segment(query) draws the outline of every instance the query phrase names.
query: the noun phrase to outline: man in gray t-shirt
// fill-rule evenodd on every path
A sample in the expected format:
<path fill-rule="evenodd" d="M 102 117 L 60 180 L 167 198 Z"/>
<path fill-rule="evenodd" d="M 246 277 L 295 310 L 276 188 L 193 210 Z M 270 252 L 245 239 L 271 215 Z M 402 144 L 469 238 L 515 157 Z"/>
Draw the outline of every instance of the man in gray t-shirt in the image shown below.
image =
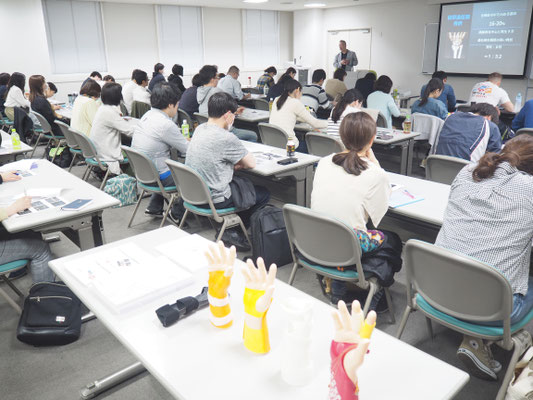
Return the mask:
<path fill-rule="evenodd" d="M 214 93 L 209 100 L 208 109 L 209 118 L 208 122 L 199 126 L 195 131 L 187 150 L 186 160 L 185 164 L 199 173 L 210 189 L 214 204 L 217 209 L 227 208 L 234 206 L 229 185 L 233 178 L 233 170 L 254 168 L 256 164 L 255 159 L 246 149 L 239 139 L 229 131 L 235 119 L 235 113 L 238 107 L 236 101 L 228 94 L 224 92 Z M 247 227 L 252 213 L 268 202 L 270 195 L 264 187 L 254 186 L 256 193 L 256 205 L 238 213 Z M 229 229 L 224 232 L 222 240 L 244 251 L 249 247 L 243 235 L 237 229 Z"/>

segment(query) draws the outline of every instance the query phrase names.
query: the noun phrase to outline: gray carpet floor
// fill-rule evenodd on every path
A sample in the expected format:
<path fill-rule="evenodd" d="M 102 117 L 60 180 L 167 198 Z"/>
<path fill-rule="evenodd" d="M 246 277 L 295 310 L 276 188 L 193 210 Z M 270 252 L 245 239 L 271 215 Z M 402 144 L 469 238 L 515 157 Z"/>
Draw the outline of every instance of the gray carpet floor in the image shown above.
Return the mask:
<path fill-rule="evenodd" d="M 133 357 L 97 319 L 83 325 L 81 338 L 77 342 L 61 347 L 35 348 L 18 342 L 15 335 L 19 317 L 5 301 L 0 300 L 0 400 L 56 400 L 80 398 L 80 389 L 93 380 L 103 377 L 135 361 Z M 425 319 L 419 314 L 413 313 L 403 334 L 402 340 L 454 366 L 463 367 L 454 354 L 461 341 L 461 335 L 443 327 L 434 325 L 435 338 L 431 340 L 428 336 Z M 107 243 L 118 240 L 157 228 L 160 222 L 144 216 L 141 209 L 132 228 L 126 229 L 127 221 L 133 210 L 133 206 L 104 211 L 103 218 Z M 118 400 L 145 399 L 172 399 L 171 395 L 147 372 L 98 397 L 99 399 Z M 499 382 L 489 382 L 472 377 L 456 398 L 462 400 L 485 400 L 494 398 L 499 388 L 510 354 L 493 345 L 494 356 L 504 365 Z M 391 288 L 397 324 L 390 325 L 387 313 L 378 317 L 378 328 L 394 336 L 406 305 L 405 276 L 402 270 L 396 277 L 396 282 Z M 294 282 L 297 288 L 323 301 L 328 301 L 323 295 L 314 274 L 300 269 Z M 283 182 L 278 184 L 263 182 L 268 185 L 274 197 L 273 204 L 280 205 L 294 198 L 293 188 L 285 186 Z M 61 240 L 50 245 L 54 255 L 60 257 L 80 251 L 61 234 Z M 387 169 L 394 170 L 398 164 L 398 155 L 394 153 L 381 162 Z M 26 276 L 14 282 L 22 289 L 27 290 L 31 284 L 31 278 Z M 278 278 L 287 282 L 291 266 L 283 266 L 278 271 Z M 209 239 L 214 239 L 214 230 L 205 227 L 199 233 Z M 417 376 L 413 376 L 405 385 L 417 385 Z M 79 177 L 85 168 L 80 166 L 72 170 Z M 415 173 L 423 176 L 423 171 L 415 164 Z M 430 399 L 412 399 L 408 400 L 431 400 Z M 240 258 L 248 254 L 238 254 Z M 91 177 L 90 182 L 97 184 Z M 386 384 L 385 376 L 382 384 Z M 147 204 L 145 198 L 143 206 Z"/>

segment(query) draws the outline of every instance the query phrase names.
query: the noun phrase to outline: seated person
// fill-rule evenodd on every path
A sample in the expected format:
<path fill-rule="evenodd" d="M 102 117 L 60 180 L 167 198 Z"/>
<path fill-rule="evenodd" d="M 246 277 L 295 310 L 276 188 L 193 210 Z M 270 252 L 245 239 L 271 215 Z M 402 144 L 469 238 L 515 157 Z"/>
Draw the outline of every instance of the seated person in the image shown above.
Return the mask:
<path fill-rule="evenodd" d="M 180 100 L 179 104 L 179 108 L 185 111 L 193 118 L 194 118 L 193 114 L 199 112 L 199 105 L 197 99 L 197 92 L 198 88 L 202 85 L 199 74 L 195 74 L 192 79 L 192 86 L 186 89 L 183 93 Z"/>
<path fill-rule="evenodd" d="M 442 128 L 438 138 L 436 154 L 445 155 L 461 158 L 469 161 L 476 162 L 487 152 L 500 152 L 502 146 L 499 130 L 496 125 L 496 129 L 490 124 L 496 108 L 484 102 L 473 105 L 470 112 L 456 112 L 450 115 L 446 120 Z"/>
<path fill-rule="evenodd" d="M 51 82 L 47 82 L 47 90 L 45 93 L 46 98 L 49 99 L 50 99 L 57 94 L 58 90 L 56 85 L 55 84 Z M 62 108 L 58 105 L 54 105 L 51 101 L 52 107 L 55 110 Z"/>
<path fill-rule="evenodd" d="M 508 141 L 500 154 L 488 153 L 482 156 L 478 163 L 465 166 L 453 181 L 442 226 L 435 242 L 437 246 L 463 254 L 490 265 L 504 275 L 510 283 L 513 293 L 513 304 L 511 314 L 511 325 L 515 324 L 527 315 L 533 307 L 533 280 L 529 275 L 530 267 L 531 245 L 533 238 L 533 137 L 529 135 L 520 135 Z M 489 346 L 478 338 L 465 336 L 457 353 L 471 374 L 490 380 L 497 380 L 497 373 L 501 368 L 501 364 L 493 358 Z M 492 324 L 501 326 L 501 322 L 497 321 Z"/>
<path fill-rule="evenodd" d="M 102 75 L 97 71 L 93 71 L 88 78 L 85 79 L 81 86 L 82 88 L 89 80 L 93 80 L 99 83 L 101 83 L 102 79 Z M 81 88 L 80 89 L 81 91 Z"/>
<path fill-rule="evenodd" d="M 443 71 L 437 71 L 432 74 L 432 78 L 437 78 L 442 80 L 444 84 L 444 89 L 440 95 L 437 99 L 443 102 L 446 108 L 450 112 L 454 112 L 456 105 L 456 99 L 454 91 L 452 86 L 447 83 L 447 74 Z M 421 90 L 420 97 L 422 97 L 425 91 L 426 85 L 423 85 Z"/>
<path fill-rule="evenodd" d="M 510 100 L 506 91 L 501 86 L 503 76 L 499 73 L 495 72 L 489 75 L 487 81 L 477 83 L 472 89 L 470 97 L 470 103 L 488 103 L 495 107 L 502 107 L 505 111 L 514 112 L 514 107 Z"/>
<path fill-rule="evenodd" d="M 116 175 L 121 174 L 120 161 L 124 161 L 124 156 L 121 148 L 122 142 L 121 135 L 132 137 L 136 127 L 139 125 L 139 121 L 135 119 L 126 120 L 122 117 L 120 109 L 120 103 L 122 99 L 122 88 L 120 84 L 114 83 L 107 83 L 102 87 L 101 96 L 101 100 L 103 105 L 99 107 L 94 118 L 90 133 L 90 137 L 97 151 L 99 158 L 107 164 L 111 174 Z"/>
<path fill-rule="evenodd" d="M 243 91 L 242 91 L 240 82 L 238 80 L 240 73 L 240 69 L 236 66 L 231 66 L 228 70 L 227 74 L 219 80 L 217 87 L 229 94 L 237 100 L 249 99 L 251 96 L 249 94 L 244 95 Z"/>
<path fill-rule="evenodd" d="M 102 88 L 96 81 L 89 80 L 81 89 L 79 97 L 78 95 L 73 104 L 70 128 L 89 136 L 91 131 L 93 121 L 98 110 L 101 105 L 100 97 Z"/>
<path fill-rule="evenodd" d="M 384 116 L 387 123 L 387 127 L 391 129 L 393 128 L 392 121 L 392 116 L 396 117 L 400 116 L 400 111 L 393 98 L 390 94 L 393 84 L 392 80 L 387 75 L 382 75 L 377 79 L 374 92 L 368 96 L 367 101 L 368 108 L 380 111 Z"/>
<path fill-rule="evenodd" d="M 318 69 L 313 72 L 311 85 L 305 85 L 302 90 L 302 96 L 301 100 L 304 105 L 310 107 L 316 114 L 319 118 L 326 119 L 328 118 L 331 111 L 331 106 L 326 93 L 322 86 L 324 83 L 326 76 L 326 72 L 322 69 Z"/>
<path fill-rule="evenodd" d="M 523 107 L 520 111 L 515 117 L 512 122 L 512 128 L 515 132 L 522 128 L 533 128 L 533 99 L 526 101 Z"/>
<path fill-rule="evenodd" d="M 178 64 L 174 64 L 172 68 L 172 74 L 169 75 L 168 80 L 168 81 L 172 86 L 176 92 L 177 93 L 178 89 L 181 94 L 185 93 L 186 88 L 184 87 L 182 78 L 184 73 L 183 68 L 184 67 Z"/>
<path fill-rule="evenodd" d="M 264 70 L 264 74 L 258 78 L 257 83 L 257 88 L 263 91 L 265 86 L 266 86 L 270 89 L 274 84 L 274 77 L 277 73 L 277 69 L 273 66 L 271 66 Z"/>
<path fill-rule="evenodd" d="M 213 202 L 217 209 L 229 208 L 234 206 L 229 183 L 232 181 L 234 170 L 254 168 L 256 164 L 253 154 L 249 153 L 243 145 L 228 129 L 233 124 L 238 106 L 235 100 L 228 93 L 220 92 L 211 96 L 208 106 L 208 112 L 209 118 L 208 122 L 197 127 L 189 145 L 185 164 L 199 173 L 210 189 Z M 256 193 L 256 205 L 247 210 L 238 213 L 247 228 L 250 223 L 250 216 L 269 201 L 270 194 L 264 187 L 254 186 Z M 228 245 L 234 245 L 245 252 L 249 247 L 239 228 L 230 228 L 223 233 L 222 240 Z"/>
<path fill-rule="evenodd" d="M 132 72 L 131 80 L 127 82 L 123 85 L 122 91 L 123 101 L 129 115 L 131 112 L 131 107 L 133 100 L 133 92 L 137 84 L 135 80 L 135 77 L 139 70 L 140 69 L 134 69 Z"/>
<path fill-rule="evenodd" d="M 30 268 L 33 282 L 53 282 L 56 276 L 47 264 L 53 258 L 49 247 L 47 243 L 43 241 L 40 234 L 32 231 L 25 231 L 20 233 L 14 234 L 4 231 L 0 233 L 0 264 L 5 264 L 16 260 L 27 259 L 31 261 Z M 18 212 L 28 209 L 31 205 L 31 198 L 25 196 L 6 207 L 0 207 L 0 221 L 4 220 Z M 20 180 L 22 178 L 13 171 L 0 173 L 0 183 L 7 184 L 12 181 Z"/>
<path fill-rule="evenodd" d="M 164 65 L 161 63 L 157 63 L 154 65 L 154 69 L 152 79 L 151 79 L 149 84 L 148 89 L 151 93 L 155 86 L 161 83 L 166 82 L 164 75 Z"/>
<path fill-rule="evenodd" d="M 4 109 L 5 114 L 10 120 L 14 120 L 14 107 L 20 107 L 29 110 L 31 104 L 29 100 L 25 98 L 24 93 L 25 86 L 26 82 L 26 78 L 24 74 L 18 72 L 14 72 L 10 77 L 9 81 L 7 85 L 5 102 L 4 103 L 5 111 Z"/>
<path fill-rule="evenodd" d="M 45 97 L 45 93 L 48 87 L 45 78 L 41 75 L 32 75 L 29 79 L 30 94 L 29 99 L 31 103 L 31 109 L 44 117 L 50 125 L 54 135 L 62 137 L 63 133 L 59 127 L 55 122 L 56 118 L 68 124 L 71 122 L 69 120 L 59 117 L 54 111 L 51 105 Z"/>
<path fill-rule="evenodd" d="M 385 240 L 387 234 L 378 230 L 367 230 L 367 224 L 370 218 L 374 226 L 378 226 L 388 209 L 389 198 L 391 192 L 389 179 L 386 172 L 381 167 L 372 150 L 372 146 L 377 132 L 375 121 L 368 114 L 361 112 L 345 115 L 340 127 L 340 136 L 346 150 L 340 153 L 327 156 L 320 160 L 315 172 L 311 197 L 311 209 L 326 214 L 344 222 L 354 229 L 360 241 L 362 254 L 373 251 L 380 247 Z M 341 300 L 348 302 L 354 300 L 348 298 L 346 282 L 333 279 L 331 301 L 336 304 Z M 373 298 L 370 309 L 376 309 L 378 303 L 382 297 L 383 291 L 379 291 Z M 386 305 L 385 298 L 380 304 L 380 312 Z"/>
<path fill-rule="evenodd" d="M 5 98 L 7 94 L 7 87 L 9 80 L 11 76 L 9 73 L 0 73 L 0 111 L 2 111 L 3 113 L 4 108 L 4 104 Z"/>
<path fill-rule="evenodd" d="M 328 124 L 326 120 L 320 120 L 313 117 L 300 100 L 302 96 L 302 87 L 300 83 L 293 79 L 285 84 L 284 92 L 273 104 L 269 119 L 269 123 L 277 126 L 285 131 L 290 139 L 295 142 L 296 150 L 299 152 L 307 153 L 307 148 L 305 141 L 299 142 L 293 129 L 298 121 L 309 123 L 314 128 L 327 128 Z"/>
<path fill-rule="evenodd" d="M 360 112 L 361 110 L 363 99 L 363 95 L 356 89 L 352 89 L 347 91 L 339 102 L 335 106 L 332 111 L 331 116 L 328 120 L 328 128 L 327 133 L 331 135 L 338 135 L 340 126 L 342 121 L 345 116 L 351 113 Z"/>
<path fill-rule="evenodd" d="M 437 78 L 432 78 L 426 86 L 425 84 L 425 90 L 421 98 L 415 101 L 411 108 L 411 113 L 419 113 L 431 115 L 445 120 L 448 115 L 448 112 L 443 102 L 438 100 L 444 88 L 443 82 Z"/>
<path fill-rule="evenodd" d="M 325 90 L 328 96 L 336 102 L 340 100 L 344 93 L 348 90 L 344 82 L 345 77 L 347 76 L 347 72 L 343 69 L 339 67 L 334 73 L 333 79 L 326 80 Z"/>
<path fill-rule="evenodd" d="M 217 67 L 214 65 L 205 65 L 200 71 L 199 73 L 202 86 L 197 89 L 197 99 L 199 106 L 199 113 L 206 115 L 208 114 L 208 106 L 209 100 L 215 93 L 224 92 L 221 88 L 217 87 L 219 80 L 217 74 Z M 258 138 L 256 133 L 250 130 L 240 129 L 234 127 L 230 127 L 230 131 L 238 137 L 239 139 L 247 141 L 256 142 Z M 238 114 L 243 112 L 244 108 L 240 107 L 237 112 Z"/>
<path fill-rule="evenodd" d="M 359 79 L 356 81 L 355 88 L 360 91 L 364 98 L 363 106 L 367 108 L 366 100 L 370 94 L 374 91 L 374 87 L 377 77 L 376 73 L 373 71 L 367 73 L 364 78 Z"/>
<path fill-rule="evenodd" d="M 115 83 L 115 79 L 114 77 L 110 75 L 107 75 L 103 77 L 103 81 L 106 83 L 111 82 L 111 83 Z"/>
<path fill-rule="evenodd" d="M 285 73 L 278 79 L 278 81 L 269 91 L 266 97 L 266 99 L 269 103 L 275 99 L 280 96 L 283 92 L 285 83 L 289 81 L 293 80 L 293 78 L 289 72 L 289 74 Z"/>
<path fill-rule="evenodd" d="M 140 128 L 135 131 L 132 142 L 132 148 L 144 154 L 150 158 L 158 171 L 161 182 L 165 187 L 176 186 L 165 160 L 172 158 L 169 151 L 173 148 L 183 155 L 187 153 L 188 142 L 182 134 L 179 128 L 172 120 L 177 113 L 179 96 L 169 83 L 162 83 L 155 87 L 151 95 L 151 101 L 152 109 L 143 115 L 140 121 Z M 150 216 L 163 217 L 164 199 L 162 195 L 153 192 L 145 214 Z M 182 203 L 175 202 L 169 217 L 178 224 L 184 212 Z"/>
<path fill-rule="evenodd" d="M 135 101 L 147 104 L 150 104 L 150 93 L 147 88 L 148 84 L 148 76 L 146 72 L 141 70 L 137 70 L 134 77 L 135 83 L 137 84 L 133 91 L 132 99 L 132 103 Z M 131 103 L 130 108 L 129 112 L 131 112 Z M 128 107 L 127 103 L 125 107 Z"/>

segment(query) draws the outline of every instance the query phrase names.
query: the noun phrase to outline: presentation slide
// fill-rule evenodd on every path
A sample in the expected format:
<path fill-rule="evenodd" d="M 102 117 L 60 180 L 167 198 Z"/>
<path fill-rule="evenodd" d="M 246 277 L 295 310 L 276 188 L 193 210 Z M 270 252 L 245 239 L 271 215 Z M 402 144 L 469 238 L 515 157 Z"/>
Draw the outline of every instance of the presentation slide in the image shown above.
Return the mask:
<path fill-rule="evenodd" d="M 532 0 L 510 0 L 506 1 L 498 1 L 452 4 L 442 4 L 441 13 L 437 69 L 450 73 L 459 73 L 484 75 L 493 72 L 499 72 L 505 75 L 523 75 L 528 45 L 528 39 L 532 9 Z"/>

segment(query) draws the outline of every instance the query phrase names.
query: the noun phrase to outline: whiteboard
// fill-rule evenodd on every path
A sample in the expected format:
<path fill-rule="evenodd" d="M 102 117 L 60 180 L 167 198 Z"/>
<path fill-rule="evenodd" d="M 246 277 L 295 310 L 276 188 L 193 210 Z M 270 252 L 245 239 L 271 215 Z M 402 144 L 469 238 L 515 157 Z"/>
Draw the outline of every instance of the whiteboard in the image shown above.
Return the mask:
<path fill-rule="evenodd" d="M 439 30 L 439 23 L 425 23 L 424 46 L 423 56 L 422 73 L 425 74 L 432 74 L 436 69 L 437 47 L 438 38 Z"/>

